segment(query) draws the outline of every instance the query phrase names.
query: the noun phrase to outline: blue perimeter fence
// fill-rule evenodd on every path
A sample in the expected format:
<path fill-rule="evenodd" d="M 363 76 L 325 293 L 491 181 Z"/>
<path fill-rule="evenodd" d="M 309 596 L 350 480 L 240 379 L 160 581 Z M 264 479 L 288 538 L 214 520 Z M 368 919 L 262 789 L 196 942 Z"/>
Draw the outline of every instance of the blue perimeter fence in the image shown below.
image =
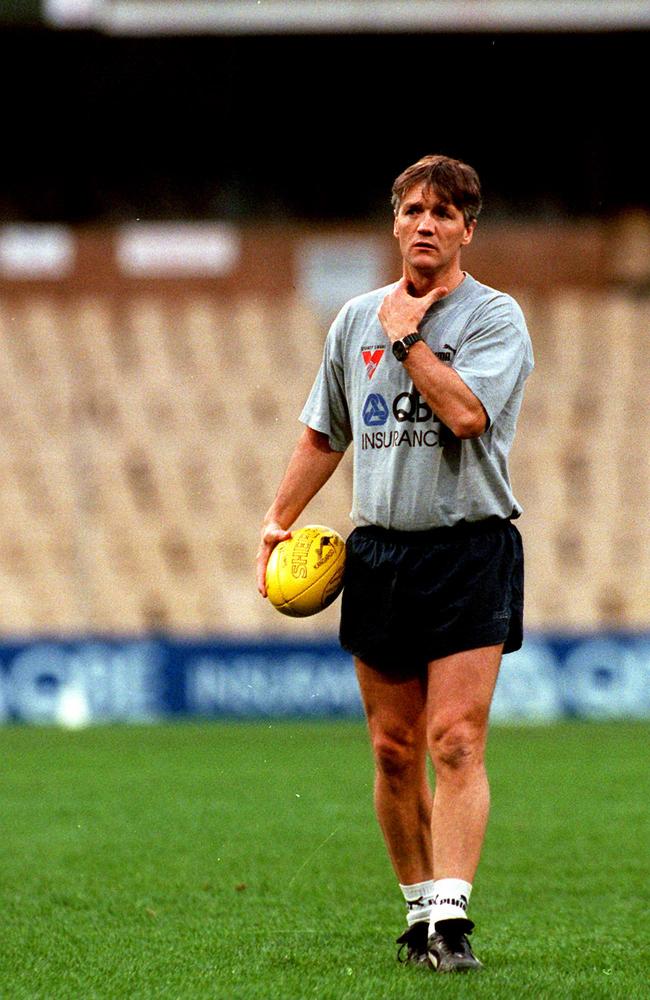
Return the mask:
<path fill-rule="evenodd" d="M 362 717 L 362 709 L 351 659 L 334 640 L 313 642 L 237 641 L 216 637 L 201 642 L 165 637 L 122 639 L 93 637 L 67 641 L 41 640 L 6 642 L 0 645 L 0 721 L 76 726 L 99 722 L 139 722 L 190 717 L 219 719 Z M 504 658 L 492 709 L 493 722 L 546 722 L 566 717 L 593 718 L 650 718 L 650 634 L 606 633 L 579 636 L 530 634 L 521 650 Z"/>

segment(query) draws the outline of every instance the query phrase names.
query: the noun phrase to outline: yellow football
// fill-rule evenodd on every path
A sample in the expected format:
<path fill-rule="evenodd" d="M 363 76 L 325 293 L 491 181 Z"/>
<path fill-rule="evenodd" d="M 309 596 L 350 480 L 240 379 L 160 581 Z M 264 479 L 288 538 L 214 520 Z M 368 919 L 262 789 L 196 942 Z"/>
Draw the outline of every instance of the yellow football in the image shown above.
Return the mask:
<path fill-rule="evenodd" d="M 336 531 L 320 525 L 308 525 L 294 531 L 291 538 L 278 544 L 271 553 L 266 574 L 266 586 L 269 600 L 278 611 L 291 617 L 307 617 L 319 612 L 331 604 L 342 590 L 345 559 L 345 541 Z"/>

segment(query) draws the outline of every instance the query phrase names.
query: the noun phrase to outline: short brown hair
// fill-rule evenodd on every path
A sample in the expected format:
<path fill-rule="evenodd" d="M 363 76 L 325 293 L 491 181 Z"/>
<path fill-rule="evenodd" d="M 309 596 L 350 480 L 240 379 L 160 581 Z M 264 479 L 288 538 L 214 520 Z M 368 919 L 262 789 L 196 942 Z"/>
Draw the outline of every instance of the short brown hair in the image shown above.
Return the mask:
<path fill-rule="evenodd" d="M 404 170 L 396 179 L 393 185 L 391 203 L 396 214 L 400 205 L 408 190 L 416 184 L 424 184 L 434 189 L 447 201 L 463 212 L 466 225 L 477 219 L 482 206 L 480 182 L 476 170 L 461 161 L 439 154 L 425 156 Z"/>

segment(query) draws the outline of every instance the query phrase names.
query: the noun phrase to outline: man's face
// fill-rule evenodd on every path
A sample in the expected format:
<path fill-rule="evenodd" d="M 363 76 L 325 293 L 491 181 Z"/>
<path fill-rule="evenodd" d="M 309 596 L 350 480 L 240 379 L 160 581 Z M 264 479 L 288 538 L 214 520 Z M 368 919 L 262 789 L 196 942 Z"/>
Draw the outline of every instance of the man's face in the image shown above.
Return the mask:
<path fill-rule="evenodd" d="M 466 226 L 463 214 L 456 206 L 443 200 L 436 190 L 423 184 L 416 184 L 407 191 L 401 203 L 394 221 L 394 234 L 398 241 L 403 260 L 411 268 L 422 273 L 443 271 L 451 263 L 459 258 L 461 247 L 470 243 L 475 226 L 475 221 Z"/>

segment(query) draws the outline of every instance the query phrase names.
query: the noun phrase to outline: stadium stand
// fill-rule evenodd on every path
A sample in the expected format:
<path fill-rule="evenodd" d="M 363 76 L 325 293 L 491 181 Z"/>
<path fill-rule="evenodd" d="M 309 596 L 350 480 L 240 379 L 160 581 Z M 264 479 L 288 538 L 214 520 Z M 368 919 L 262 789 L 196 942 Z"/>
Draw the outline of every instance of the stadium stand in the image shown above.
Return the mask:
<path fill-rule="evenodd" d="M 258 528 L 300 428 L 296 420 L 318 365 L 327 324 L 297 292 L 285 287 L 277 294 L 201 288 L 171 295 L 152 285 L 109 291 L 0 290 L 0 632 L 5 635 L 144 632 L 315 635 L 336 629 L 337 607 L 298 624 L 279 616 L 254 591 L 254 565 Z M 578 629 L 645 625 L 650 618 L 649 559 L 646 528 L 650 511 L 650 448 L 647 429 L 650 378 L 644 337 L 650 320 L 648 298 L 622 283 L 605 290 L 571 287 L 513 289 L 528 315 L 538 366 L 530 381 L 512 461 L 513 481 L 526 512 L 520 523 L 527 547 L 528 625 Z M 326 523 L 347 534 L 352 464 L 347 456 L 338 473 L 311 505 L 303 521 Z"/>

